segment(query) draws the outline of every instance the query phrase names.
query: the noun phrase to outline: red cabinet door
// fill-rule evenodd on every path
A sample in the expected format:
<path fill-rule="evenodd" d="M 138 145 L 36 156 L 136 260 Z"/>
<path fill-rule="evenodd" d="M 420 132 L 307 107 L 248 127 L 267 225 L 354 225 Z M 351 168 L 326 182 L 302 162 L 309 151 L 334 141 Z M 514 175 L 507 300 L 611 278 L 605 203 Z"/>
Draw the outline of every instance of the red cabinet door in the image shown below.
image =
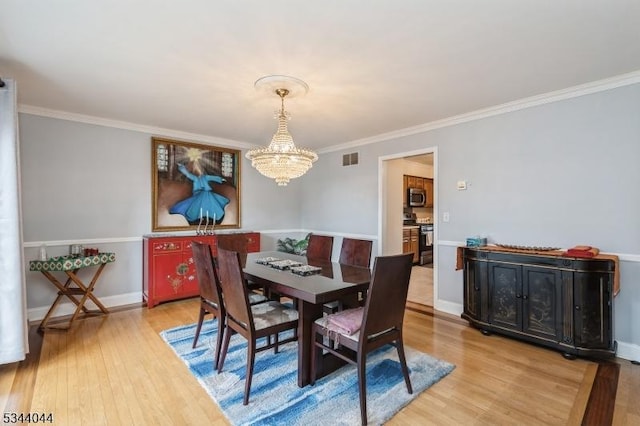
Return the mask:
<path fill-rule="evenodd" d="M 184 247 L 182 241 L 175 239 L 150 239 L 145 241 L 145 259 L 148 263 L 145 267 L 144 288 L 143 295 L 147 302 L 148 307 L 151 308 L 161 301 L 174 299 L 179 291 L 186 273 L 187 269 L 184 264 L 182 251 Z"/>
<path fill-rule="evenodd" d="M 189 273 L 189 269 L 188 265 L 184 260 L 182 252 L 170 253 L 157 254 L 153 256 L 154 280 L 154 299 L 161 301 L 175 299 L 181 294 Z"/>

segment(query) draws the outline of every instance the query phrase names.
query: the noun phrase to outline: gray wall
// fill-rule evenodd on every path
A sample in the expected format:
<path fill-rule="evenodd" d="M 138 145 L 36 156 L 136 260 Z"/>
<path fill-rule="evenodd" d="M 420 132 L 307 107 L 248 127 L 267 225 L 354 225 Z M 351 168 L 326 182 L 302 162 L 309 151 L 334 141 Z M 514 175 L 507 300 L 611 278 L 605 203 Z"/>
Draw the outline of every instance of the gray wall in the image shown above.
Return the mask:
<path fill-rule="evenodd" d="M 342 156 L 344 152 L 333 152 L 321 155 L 316 164 L 308 173 L 309 178 L 304 181 L 303 199 L 301 205 L 301 226 L 306 229 L 337 232 L 363 234 L 377 234 L 377 208 L 378 192 L 377 157 L 371 153 L 369 147 L 360 150 L 359 165 L 342 167 Z"/>
<path fill-rule="evenodd" d="M 623 353 L 640 355 L 640 219 L 640 191 L 635 187 L 640 181 L 640 84 L 636 84 L 521 110 L 383 142 L 323 154 L 310 172 L 283 189 L 258 174 L 244 159 L 242 166 L 242 229 L 263 232 L 263 248 L 274 248 L 276 239 L 284 235 L 303 236 L 306 231 L 329 232 L 339 237 L 346 235 L 377 236 L 379 220 L 379 157 L 436 147 L 436 211 L 450 213 L 450 223 L 437 222 L 436 308 L 451 312 L 462 310 L 462 273 L 454 270 L 455 246 L 471 235 L 484 234 L 493 242 L 566 247 L 585 243 L 621 255 L 622 291 L 615 301 L 615 332 Z M 150 134 L 22 114 L 20 120 L 25 249 L 26 260 L 35 258 L 38 243 L 48 242 L 51 251 L 66 252 L 68 244 L 77 241 L 116 251 L 119 260 L 105 271 L 104 286 L 98 286 L 97 294 L 109 297 L 112 304 L 127 300 L 126 295 L 139 295 L 141 284 L 141 235 L 151 232 L 150 191 Z M 28 278 L 28 305 L 31 310 L 46 308 L 54 296 L 53 287 L 33 272 Z M 359 151 L 360 165 L 342 168 L 342 154 Z M 468 180 L 468 191 L 456 191 L 457 180 Z"/>
<path fill-rule="evenodd" d="M 151 135 L 143 133 L 24 114 L 20 114 L 20 128 L 25 241 L 129 237 L 142 235 L 151 232 Z M 300 212 L 297 197 L 302 182 L 296 180 L 284 188 L 265 178 L 252 168 L 249 161 L 242 157 L 241 172 L 242 228 L 247 230 L 288 228 L 297 223 Z"/>
<path fill-rule="evenodd" d="M 19 114 L 19 121 L 22 176 L 22 192 L 25 256 L 26 261 L 37 258 L 38 246 L 44 241 L 49 255 L 67 254 L 69 243 L 79 243 L 117 253 L 117 261 L 104 270 L 95 292 L 108 305 L 139 302 L 142 289 L 142 235 L 151 233 L 151 134 L 24 114 Z M 241 172 L 241 221 L 242 229 L 264 231 L 290 229 L 298 226 L 300 213 L 299 193 L 302 182 L 293 182 L 284 189 L 255 172 L 247 160 L 242 157 Z M 30 272 L 27 276 L 27 302 L 31 319 L 42 317 L 55 297 L 54 288 L 40 273 Z M 263 235 L 263 247 L 272 248 L 282 235 L 277 232 Z M 94 272 L 81 270 L 80 275 Z"/>
<path fill-rule="evenodd" d="M 439 243 L 437 250 L 437 307 L 453 312 L 462 312 L 462 273 L 455 270 L 455 246 L 465 241 L 466 236 L 483 234 L 492 242 L 511 244 L 568 247 L 581 243 L 599 247 L 602 251 L 621 255 L 622 291 L 615 301 L 615 332 L 617 340 L 640 356 L 640 233 L 640 166 L 640 84 L 610 90 L 550 103 L 422 133 L 323 155 L 313 171 L 314 179 L 307 182 L 303 211 L 305 227 L 376 234 L 378 224 L 378 158 L 433 147 L 437 147 L 437 212 L 450 212 L 450 223 L 439 220 L 436 225 Z M 359 150 L 360 164 L 354 167 L 341 167 L 341 155 Z M 461 179 L 470 183 L 467 191 L 457 191 L 456 184 Z"/>

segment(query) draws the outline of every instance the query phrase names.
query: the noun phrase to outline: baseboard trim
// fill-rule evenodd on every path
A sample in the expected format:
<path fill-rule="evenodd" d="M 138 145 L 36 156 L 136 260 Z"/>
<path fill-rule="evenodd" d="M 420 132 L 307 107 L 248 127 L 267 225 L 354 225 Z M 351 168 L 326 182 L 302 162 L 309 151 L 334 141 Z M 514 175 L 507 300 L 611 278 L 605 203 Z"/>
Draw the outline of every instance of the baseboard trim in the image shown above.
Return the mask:
<path fill-rule="evenodd" d="M 142 299 L 142 292 L 134 292 L 125 294 L 103 297 L 99 298 L 100 302 L 108 308 L 112 307 L 116 307 L 138 303 L 141 303 Z M 52 318 L 56 318 L 71 315 L 75 312 L 76 305 L 72 303 L 68 302 L 66 303 L 61 303 L 57 308 Z M 29 322 L 42 320 L 45 316 L 50 306 L 29 309 L 27 314 Z M 89 299 L 86 306 L 90 308 L 95 306 Z"/>
<path fill-rule="evenodd" d="M 640 361 L 640 345 L 629 343 L 622 342 L 618 341 L 616 356 L 619 358 L 621 358 L 632 361 Z"/>
<path fill-rule="evenodd" d="M 461 315 L 463 311 L 463 305 L 457 303 L 446 301 L 441 299 L 437 299 L 434 304 L 434 309 L 446 313 L 457 316 Z"/>

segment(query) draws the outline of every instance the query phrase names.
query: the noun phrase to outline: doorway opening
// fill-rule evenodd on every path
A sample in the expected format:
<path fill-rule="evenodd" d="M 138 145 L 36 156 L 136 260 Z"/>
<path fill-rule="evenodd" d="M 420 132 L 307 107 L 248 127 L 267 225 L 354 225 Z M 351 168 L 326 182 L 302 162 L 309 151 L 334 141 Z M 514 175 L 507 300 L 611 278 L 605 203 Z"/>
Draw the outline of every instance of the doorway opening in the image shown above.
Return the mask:
<path fill-rule="evenodd" d="M 378 250 L 380 255 L 388 255 L 411 251 L 416 252 L 407 301 L 413 304 L 434 308 L 437 304 L 437 179 L 437 147 L 432 147 L 379 158 L 379 229 L 378 233 L 379 243 Z M 411 187 L 421 189 L 425 194 L 425 203 L 410 202 Z"/>

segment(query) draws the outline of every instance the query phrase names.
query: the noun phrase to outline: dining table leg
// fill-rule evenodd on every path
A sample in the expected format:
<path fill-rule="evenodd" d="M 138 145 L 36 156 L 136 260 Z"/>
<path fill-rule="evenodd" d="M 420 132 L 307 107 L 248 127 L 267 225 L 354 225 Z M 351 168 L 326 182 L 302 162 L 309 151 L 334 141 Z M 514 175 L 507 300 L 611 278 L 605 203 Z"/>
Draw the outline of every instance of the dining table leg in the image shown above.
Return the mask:
<path fill-rule="evenodd" d="M 311 364 L 313 337 L 313 325 L 314 321 L 322 316 L 322 304 L 313 304 L 299 299 L 298 304 L 299 321 L 298 328 L 298 386 L 303 387 L 310 384 Z"/>

